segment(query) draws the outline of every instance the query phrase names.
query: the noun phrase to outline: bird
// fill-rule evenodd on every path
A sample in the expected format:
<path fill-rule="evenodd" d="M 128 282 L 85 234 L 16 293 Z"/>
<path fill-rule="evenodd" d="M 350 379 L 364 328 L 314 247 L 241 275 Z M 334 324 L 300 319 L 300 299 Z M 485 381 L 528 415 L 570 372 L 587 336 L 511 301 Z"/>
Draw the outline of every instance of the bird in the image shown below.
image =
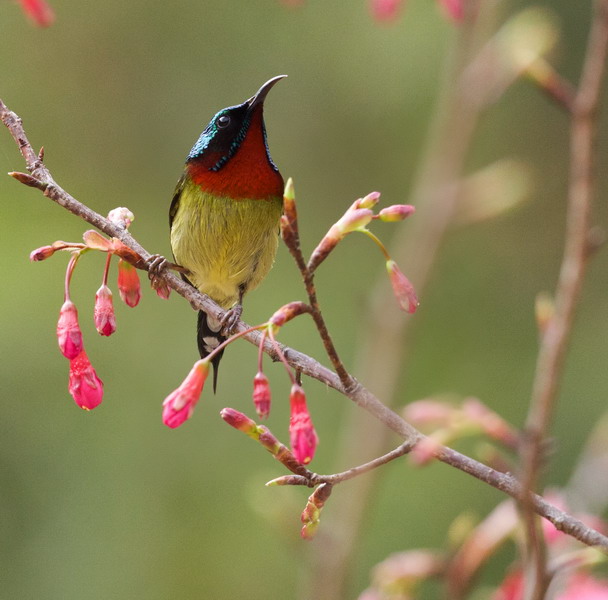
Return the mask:
<path fill-rule="evenodd" d="M 277 252 L 284 182 L 279 170 L 270 156 L 263 113 L 265 99 L 272 87 L 287 75 L 279 75 L 264 83 L 254 95 L 243 103 L 225 108 L 216 113 L 198 138 L 187 157 L 183 173 L 177 183 L 169 211 L 170 243 L 175 262 L 183 271 L 182 277 L 226 310 L 222 319 L 216 319 L 201 310 L 198 314 L 197 343 L 201 358 L 205 358 L 227 338 L 240 319 L 244 295 L 258 286 L 271 269 Z M 223 350 L 212 358 L 214 371 L 213 388 L 216 392 L 219 365 Z M 162 262 L 155 261 L 156 267 L 162 268 Z"/>

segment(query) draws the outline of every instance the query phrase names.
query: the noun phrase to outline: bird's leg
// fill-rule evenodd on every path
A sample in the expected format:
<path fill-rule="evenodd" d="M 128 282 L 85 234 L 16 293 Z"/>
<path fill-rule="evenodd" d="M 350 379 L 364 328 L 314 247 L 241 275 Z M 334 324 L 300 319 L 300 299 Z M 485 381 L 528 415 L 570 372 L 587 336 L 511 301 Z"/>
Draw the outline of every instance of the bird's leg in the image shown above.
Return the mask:
<path fill-rule="evenodd" d="M 222 327 L 221 331 L 224 336 L 228 336 L 233 332 L 239 321 L 243 310 L 242 301 L 245 290 L 241 287 L 239 289 L 239 301 L 231 308 L 225 312 L 220 322 Z"/>

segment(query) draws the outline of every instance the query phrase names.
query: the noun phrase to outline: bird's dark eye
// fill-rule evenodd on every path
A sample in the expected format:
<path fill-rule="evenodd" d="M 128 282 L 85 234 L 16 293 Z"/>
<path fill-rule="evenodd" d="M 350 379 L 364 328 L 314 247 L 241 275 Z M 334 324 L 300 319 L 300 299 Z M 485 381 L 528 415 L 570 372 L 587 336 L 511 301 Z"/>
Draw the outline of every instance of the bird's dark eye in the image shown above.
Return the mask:
<path fill-rule="evenodd" d="M 230 123 L 231 120 L 229 116 L 223 115 L 218 118 L 217 123 L 218 127 L 223 128 L 227 127 Z"/>

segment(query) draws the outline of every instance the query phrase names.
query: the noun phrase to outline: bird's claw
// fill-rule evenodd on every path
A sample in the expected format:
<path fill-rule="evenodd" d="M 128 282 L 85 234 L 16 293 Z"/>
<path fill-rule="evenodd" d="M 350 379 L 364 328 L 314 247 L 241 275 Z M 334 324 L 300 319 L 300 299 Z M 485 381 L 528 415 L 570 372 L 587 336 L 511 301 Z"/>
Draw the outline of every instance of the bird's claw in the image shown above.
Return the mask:
<path fill-rule="evenodd" d="M 220 321 L 221 327 L 222 327 L 221 332 L 223 336 L 228 336 L 233 332 L 237 325 L 239 321 L 242 314 L 243 309 L 241 304 L 236 304 L 236 305 L 224 313 L 224 314 Z"/>
<path fill-rule="evenodd" d="M 148 275 L 149 279 L 153 282 L 159 277 L 163 270 L 170 266 L 170 262 L 164 257 L 158 254 L 153 254 L 147 259 L 148 267 Z"/>

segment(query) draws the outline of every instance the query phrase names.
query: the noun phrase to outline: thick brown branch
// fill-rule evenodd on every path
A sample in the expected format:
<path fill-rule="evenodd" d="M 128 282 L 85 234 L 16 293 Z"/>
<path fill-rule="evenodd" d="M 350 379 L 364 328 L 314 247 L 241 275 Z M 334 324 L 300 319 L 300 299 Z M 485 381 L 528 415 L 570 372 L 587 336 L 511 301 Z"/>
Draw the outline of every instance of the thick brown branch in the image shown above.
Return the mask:
<path fill-rule="evenodd" d="M 40 183 L 39 189 L 44 189 L 45 195 L 106 234 L 119 239 L 146 260 L 150 255 L 129 233 L 79 202 L 56 184 L 48 170 L 40 160 L 27 140 L 20 119 L 5 106 L 0 99 L 0 118 L 9 129 L 25 159 L 29 171 Z M 289 364 L 306 375 L 326 384 L 349 398 L 412 445 L 422 439 L 423 435 L 384 404 L 357 381 L 346 391 L 338 376 L 312 358 L 293 349 L 282 346 L 283 351 Z M 437 459 L 470 475 L 515 498 L 522 497 L 522 488 L 513 476 L 496 471 L 447 447 L 439 450 Z M 551 521 L 558 529 L 578 539 L 588 545 L 596 546 L 608 554 L 608 538 L 548 503 L 535 494 L 532 498 L 532 505 L 535 512 Z M 204 310 L 218 319 L 223 315 L 222 309 L 210 299 L 172 273 L 164 271 L 161 276 L 168 285 L 189 301 L 195 309 Z M 259 346 L 261 332 L 255 330 L 243 337 L 254 345 Z M 273 358 L 277 358 L 271 342 L 267 341 L 263 349 Z M 250 326 L 241 321 L 235 331 L 245 331 Z"/>

